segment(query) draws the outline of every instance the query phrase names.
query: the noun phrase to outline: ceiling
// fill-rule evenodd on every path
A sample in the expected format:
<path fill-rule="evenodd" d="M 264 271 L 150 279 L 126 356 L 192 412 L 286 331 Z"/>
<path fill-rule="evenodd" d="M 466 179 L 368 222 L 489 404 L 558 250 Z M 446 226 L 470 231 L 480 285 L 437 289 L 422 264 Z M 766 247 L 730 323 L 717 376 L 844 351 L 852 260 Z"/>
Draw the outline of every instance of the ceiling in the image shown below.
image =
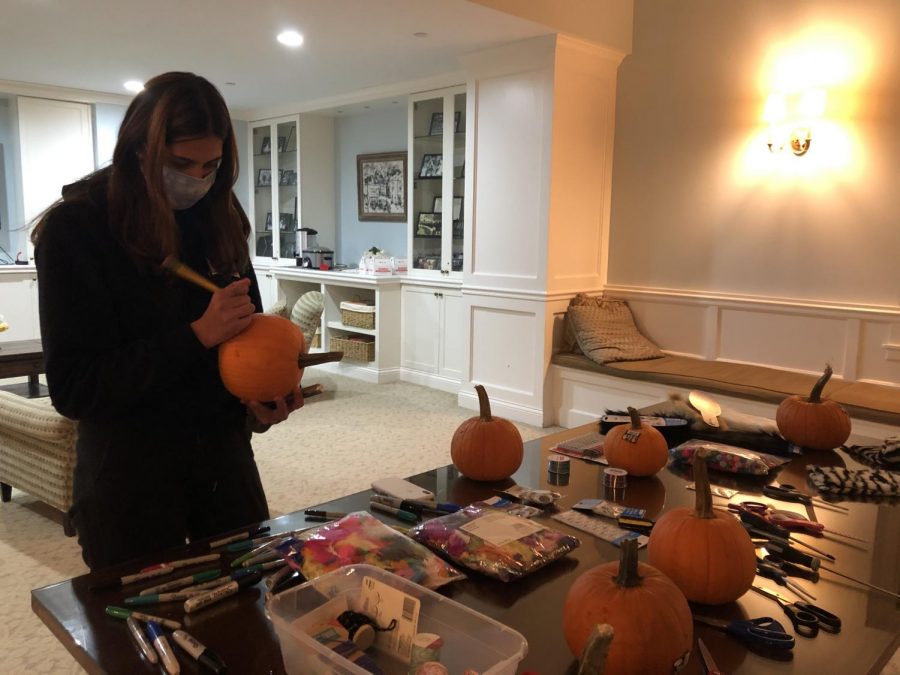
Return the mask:
<path fill-rule="evenodd" d="M 460 69 L 457 55 L 552 32 L 550 28 L 463 0 L 153 0 L 4 0 L 0 31 L 0 80 L 32 83 L 127 95 L 122 83 L 131 79 L 143 80 L 169 70 L 189 70 L 207 77 L 221 90 L 232 110 L 256 110 L 332 99 L 368 88 L 426 78 Z M 305 35 L 304 45 L 294 50 L 275 41 L 275 34 L 289 27 Z M 415 37 L 413 33 L 427 33 L 427 37 Z"/>

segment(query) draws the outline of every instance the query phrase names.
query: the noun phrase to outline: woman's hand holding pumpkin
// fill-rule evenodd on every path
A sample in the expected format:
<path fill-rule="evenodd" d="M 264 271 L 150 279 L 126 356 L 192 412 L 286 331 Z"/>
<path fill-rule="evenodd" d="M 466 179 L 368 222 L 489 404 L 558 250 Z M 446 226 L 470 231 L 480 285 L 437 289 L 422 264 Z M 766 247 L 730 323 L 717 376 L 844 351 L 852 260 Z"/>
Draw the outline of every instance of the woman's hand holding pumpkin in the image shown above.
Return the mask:
<path fill-rule="evenodd" d="M 299 385 L 298 385 L 293 392 L 284 397 L 273 400 L 275 407 L 274 409 L 264 404 L 257 401 L 246 401 L 242 402 L 250 409 L 256 419 L 257 423 L 263 426 L 270 426 L 281 422 L 287 419 L 291 412 L 304 406 L 304 400 L 302 392 Z"/>
<path fill-rule="evenodd" d="M 204 314 L 198 319 L 191 323 L 191 327 L 200 342 L 208 349 L 220 344 L 240 333 L 249 325 L 251 316 L 255 313 L 255 308 L 249 296 L 250 280 L 245 278 L 234 282 L 214 293 Z"/>

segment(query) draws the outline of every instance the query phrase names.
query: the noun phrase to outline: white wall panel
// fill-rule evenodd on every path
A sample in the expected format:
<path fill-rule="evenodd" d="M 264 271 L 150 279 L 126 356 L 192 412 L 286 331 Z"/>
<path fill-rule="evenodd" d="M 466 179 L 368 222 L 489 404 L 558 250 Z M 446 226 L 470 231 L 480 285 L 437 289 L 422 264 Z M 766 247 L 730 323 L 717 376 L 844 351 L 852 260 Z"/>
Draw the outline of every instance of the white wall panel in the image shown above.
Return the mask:
<path fill-rule="evenodd" d="M 704 349 L 707 307 L 696 304 L 650 301 L 635 299 L 628 299 L 629 305 L 635 318 L 635 322 L 641 333 L 660 346 L 668 351 L 686 355 L 702 357 Z"/>
<path fill-rule="evenodd" d="M 860 348 L 861 354 L 858 365 L 858 379 L 868 381 L 885 383 L 900 382 L 900 321 L 892 322 L 863 321 L 860 338 Z M 894 349 L 884 347 L 886 345 L 895 345 Z"/>
<path fill-rule="evenodd" d="M 543 322 L 536 313 L 510 310 L 493 307 L 471 306 L 471 344 L 470 377 L 471 382 L 484 385 L 490 394 L 491 388 L 503 391 L 507 396 L 532 397 L 538 394 L 535 385 L 538 380 L 535 371 L 536 364 L 540 363 L 538 341 L 543 334 Z"/>

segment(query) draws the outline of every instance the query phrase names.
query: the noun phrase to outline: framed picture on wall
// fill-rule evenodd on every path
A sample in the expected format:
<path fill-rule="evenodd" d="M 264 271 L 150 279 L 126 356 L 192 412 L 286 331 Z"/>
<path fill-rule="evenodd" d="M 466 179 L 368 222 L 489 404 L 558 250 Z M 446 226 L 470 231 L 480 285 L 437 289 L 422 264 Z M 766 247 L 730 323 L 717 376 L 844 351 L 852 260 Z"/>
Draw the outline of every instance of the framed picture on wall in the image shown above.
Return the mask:
<path fill-rule="evenodd" d="M 394 152 L 388 153 L 357 155 L 358 220 L 363 221 L 405 221 L 407 216 L 406 182 L 407 170 L 407 152 Z"/>

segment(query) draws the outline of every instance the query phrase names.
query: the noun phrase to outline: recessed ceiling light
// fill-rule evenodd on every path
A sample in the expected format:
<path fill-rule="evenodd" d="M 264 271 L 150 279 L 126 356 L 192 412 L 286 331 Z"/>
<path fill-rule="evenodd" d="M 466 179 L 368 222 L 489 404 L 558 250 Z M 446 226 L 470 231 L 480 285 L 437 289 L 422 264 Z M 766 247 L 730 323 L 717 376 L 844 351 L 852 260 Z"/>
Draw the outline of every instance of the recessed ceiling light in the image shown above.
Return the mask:
<path fill-rule="evenodd" d="M 284 45 L 291 47 L 298 47 L 303 44 L 304 39 L 302 35 L 296 31 L 292 30 L 287 30 L 277 34 L 277 40 Z"/>
<path fill-rule="evenodd" d="M 124 88 L 130 92 L 137 93 L 143 90 L 144 86 L 141 81 L 133 80 L 129 80 L 124 83 Z"/>
<path fill-rule="evenodd" d="M 419 38 L 423 38 L 428 37 L 428 33 L 426 32 L 417 32 L 412 34 L 414 35 L 412 36 Z"/>

